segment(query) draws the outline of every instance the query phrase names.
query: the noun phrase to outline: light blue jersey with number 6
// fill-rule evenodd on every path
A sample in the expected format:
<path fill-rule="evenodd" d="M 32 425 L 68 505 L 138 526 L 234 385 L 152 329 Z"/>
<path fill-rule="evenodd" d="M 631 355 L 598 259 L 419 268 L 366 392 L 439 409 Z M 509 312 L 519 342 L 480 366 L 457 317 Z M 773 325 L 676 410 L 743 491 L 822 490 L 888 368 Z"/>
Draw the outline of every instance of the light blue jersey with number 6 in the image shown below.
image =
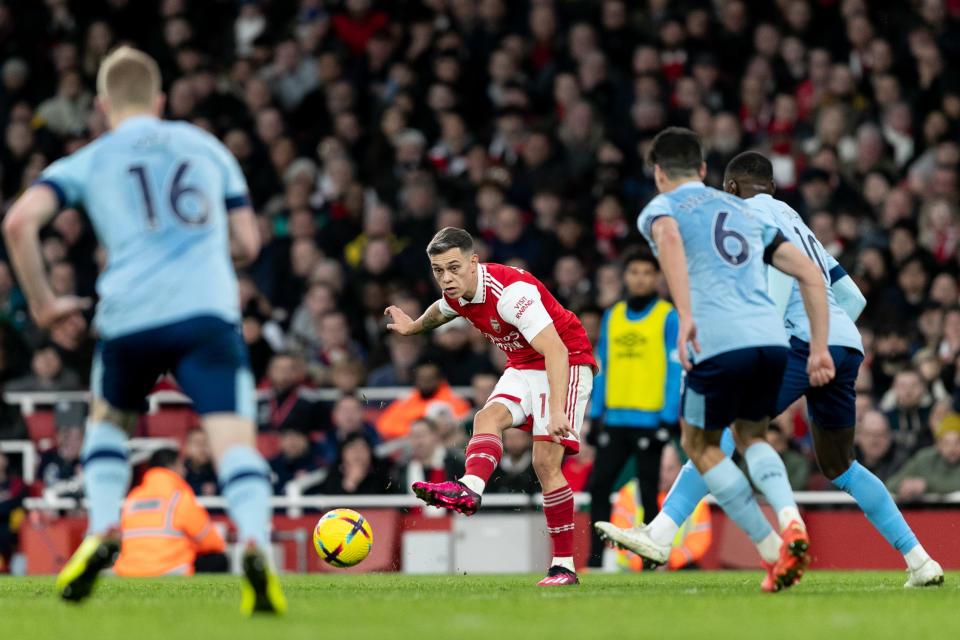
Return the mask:
<path fill-rule="evenodd" d="M 782 320 L 773 301 L 768 294 L 764 252 L 778 234 L 779 228 L 766 212 L 750 210 L 741 199 L 696 182 L 689 182 L 668 193 L 658 195 L 641 212 L 637 223 L 641 232 L 656 251 L 651 232 L 652 223 L 660 217 L 669 216 L 676 220 L 683 243 L 689 275 L 692 313 L 701 353 L 691 355 L 695 364 L 719 354 L 743 348 L 766 346 L 788 346 Z"/>
<path fill-rule="evenodd" d="M 99 299 L 95 322 L 103 338 L 112 338 L 198 316 L 212 315 L 230 322 L 239 322 L 237 285 L 229 250 L 228 210 L 249 204 L 247 185 L 236 159 L 215 137 L 190 124 L 137 115 L 76 152 L 50 165 L 36 182 L 50 185 L 58 195 L 61 207 L 84 206 L 107 253 L 108 262 L 96 285 Z"/>

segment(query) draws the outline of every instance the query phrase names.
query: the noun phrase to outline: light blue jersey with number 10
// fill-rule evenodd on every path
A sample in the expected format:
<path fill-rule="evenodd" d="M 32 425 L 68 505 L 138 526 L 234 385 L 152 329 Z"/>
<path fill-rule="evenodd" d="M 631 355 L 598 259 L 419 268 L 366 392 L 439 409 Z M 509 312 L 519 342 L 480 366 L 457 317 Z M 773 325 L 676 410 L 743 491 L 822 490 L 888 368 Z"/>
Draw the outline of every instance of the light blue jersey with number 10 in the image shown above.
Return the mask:
<path fill-rule="evenodd" d="M 829 345 L 847 347 L 863 353 L 861 336 L 854 322 L 838 303 L 831 284 L 847 275 L 835 258 L 827 252 L 797 212 L 788 205 L 767 194 L 758 194 L 744 201 L 751 207 L 767 214 L 775 221 L 786 238 L 802 249 L 805 253 L 820 269 L 824 277 L 829 307 Z M 810 325 L 796 279 L 771 272 L 769 285 L 774 298 L 788 297 L 784 314 L 784 326 L 788 333 L 800 340 L 810 343 Z M 786 291 L 773 290 L 787 287 Z"/>
<path fill-rule="evenodd" d="M 780 231 L 768 214 L 751 210 L 741 199 L 696 182 L 689 182 L 668 193 L 658 195 L 643 210 L 638 220 L 639 229 L 655 250 L 651 231 L 652 223 L 660 217 L 669 216 L 676 220 L 685 250 L 690 283 L 691 307 L 701 354 L 691 354 L 694 362 L 700 362 L 719 354 L 743 348 L 767 346 L 788 346 L 781 318 L 773 301 L 768 294 L 766 272 L 763 256 L 765 249 Z"/>
<path fill-rule="evenodd" d="M 107 264 L 97 283 L 98 302 L 96 325 L 103 338 L 115 337 L 203 315 L 219 317 L 231 323 L 239 321 L 237 285 L 229 250 L 228 210 L 249 204 L 247 185 L 235 157 L 214 137 L 189 123 L 164 121 L 147 115 L 130 118 L 75 153 L 50 165 L 37 180 L 54 188 L 62 207 L 84 206 L 108 257 Z"/>

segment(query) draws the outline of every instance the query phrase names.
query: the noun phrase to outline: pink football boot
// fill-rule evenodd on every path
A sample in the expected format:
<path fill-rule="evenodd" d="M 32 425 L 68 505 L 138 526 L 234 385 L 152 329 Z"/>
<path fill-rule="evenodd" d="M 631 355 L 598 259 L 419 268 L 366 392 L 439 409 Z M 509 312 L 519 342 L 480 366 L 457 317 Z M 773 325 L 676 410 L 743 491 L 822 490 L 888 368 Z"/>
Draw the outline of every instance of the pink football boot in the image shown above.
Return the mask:
<path fill-rule="evenodd" d="M 576 573 L 562 566 L 552 566 L 548 571 L 547 576 L 538 583 L 538 586 L 549 586 L 578 585 L 579 581 Z"/>
<path fill-rule="evenodd" d="M 446 481 L 440 483 L 418 482 L 413 483 L 412 487 L 415 495 L 429 505 L 446 508 L 467 515 L 471 515 L 477 512 L 481 503 L 481 496 L 458 481 Z"/>

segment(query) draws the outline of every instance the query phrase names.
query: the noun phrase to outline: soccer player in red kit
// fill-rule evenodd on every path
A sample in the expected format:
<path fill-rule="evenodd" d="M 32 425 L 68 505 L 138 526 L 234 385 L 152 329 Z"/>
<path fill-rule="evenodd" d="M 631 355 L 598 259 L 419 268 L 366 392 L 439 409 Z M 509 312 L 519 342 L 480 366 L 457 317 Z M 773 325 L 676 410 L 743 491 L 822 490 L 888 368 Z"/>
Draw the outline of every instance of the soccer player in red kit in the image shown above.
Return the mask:
<path fill-rule="evenodd" d="M 554 552 L 549 572 L 539 585 L 578 584 L 572 557 L 574 518 L 573 494 L 560 470 L 564 454 L 579 451 L 579 435 L 596 368 L 589 340 L 576 315 L 561 306 L 538 279 L 523 270 L 492 263 L 480 264 L 471 235 L 462 229 L 449 227 L 439 230 L 426 248 L 433 272 L 444 294 L 415 321 L 394 305 L 384 311 L 393 319 L 387 328 L 405 336 L 429 331 L 461 315 L 508 355 L 507 368 L 484 407 L 475 415 L 473 436 L 467 446 L 465 475 L 457 481 L 438 483 L 414 482 L 413 492 L 429 505 L 441 506 L 470 516 L 480 508 L 483 489 L 502 456 L 502 431 L 513 426 L 533 431 L 533 465 L 543 490 L 544 510 Z"/>

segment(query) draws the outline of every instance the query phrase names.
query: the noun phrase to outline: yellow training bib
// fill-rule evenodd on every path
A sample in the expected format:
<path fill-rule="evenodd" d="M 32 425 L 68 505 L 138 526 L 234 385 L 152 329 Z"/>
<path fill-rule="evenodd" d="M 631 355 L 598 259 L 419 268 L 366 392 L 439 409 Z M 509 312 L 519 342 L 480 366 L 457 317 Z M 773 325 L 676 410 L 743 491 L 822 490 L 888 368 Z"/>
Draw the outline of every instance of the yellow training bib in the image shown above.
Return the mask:
<path fill-rule="evenodd" d="M 628 320 L 627 315 L 627 303 L 622 301 L 616 304 L 611 311 L 607 330 L 606 403 L 608 409 L 630 409 L 648 411 L 659 411 L 664 405 L 664 389 L 667 372 L 668 345 L 664 345 L 664 328 L 666 317 L 673 308 L 668 302 L 658 300 L 651 311 L 641 320 Z"/>

